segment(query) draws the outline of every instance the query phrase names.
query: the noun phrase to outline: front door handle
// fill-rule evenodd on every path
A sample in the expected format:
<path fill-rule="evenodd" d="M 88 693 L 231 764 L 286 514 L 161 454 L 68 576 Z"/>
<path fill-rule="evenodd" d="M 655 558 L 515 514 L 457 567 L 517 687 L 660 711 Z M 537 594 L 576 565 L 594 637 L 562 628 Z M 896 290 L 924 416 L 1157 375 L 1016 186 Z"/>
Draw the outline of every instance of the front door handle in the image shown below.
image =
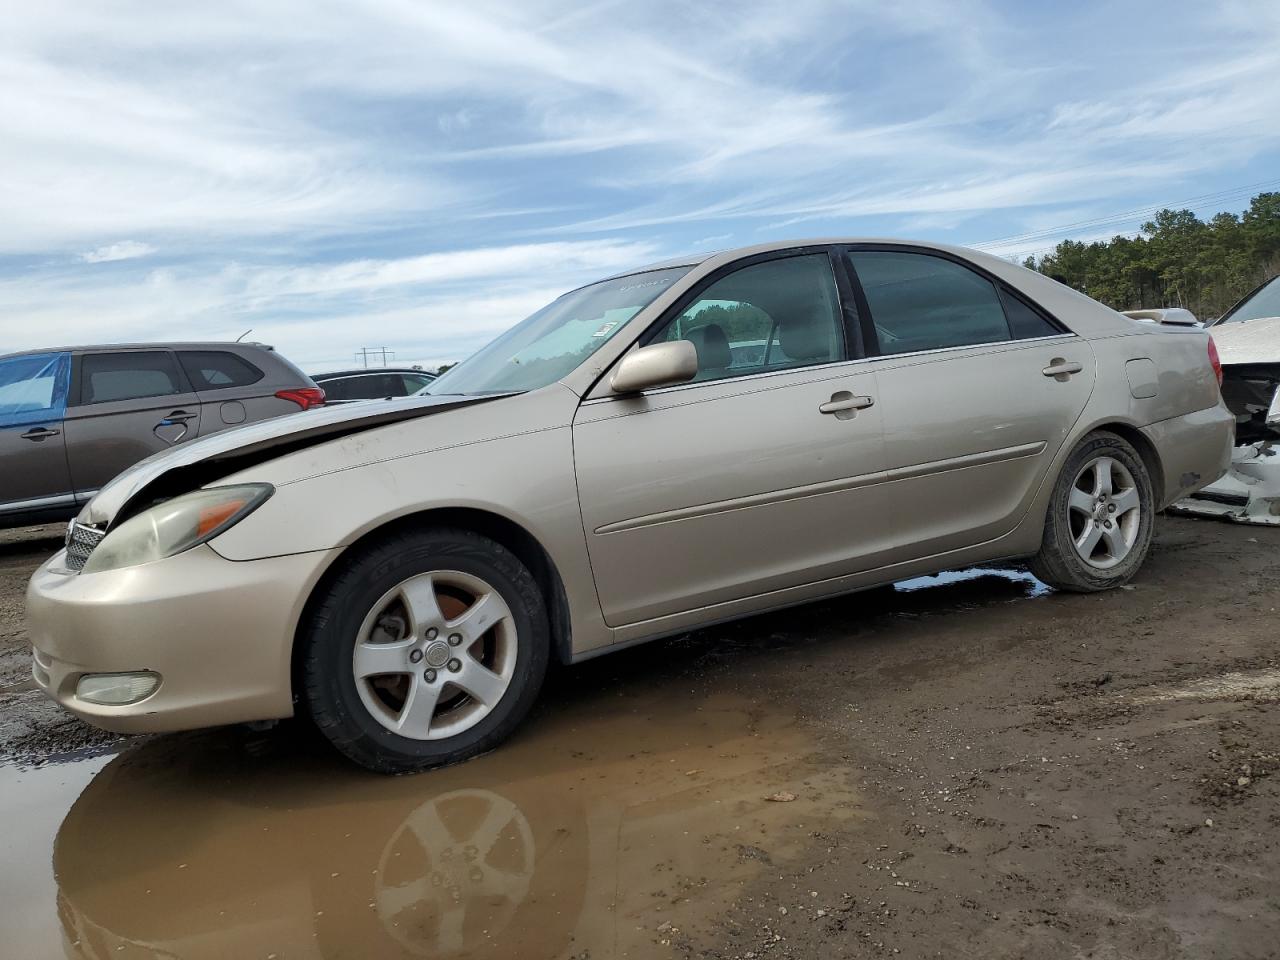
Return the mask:
<path fill-rule="evenodd" d="M 60 434 L 60 430 L 39 427 L 33 428 L 20 435 L 24 439 L 38 442 Z"/>
<path fill-rule="evenodd" d="M 831 396 L 830 400 L 819 405 L 819 413 L 826 415 L 833 415 L 842 420 L 852 418 L 858 410 L 869 408 L 874 405 L 874 399 L 869 396 L 856 396 L 847 391 L 839 391 Z"/>
<path fill-rule="evenodd" d="M 1080 362 L 1068 361 L 1062 358 L 1052 358 L 1050 365 L 1041 370 L 1044 377 L 1051 377 L 1061 382 L 1067 381 L 1071 375 L 1079 373 L 1083 370 L 1083 366 Z"/>

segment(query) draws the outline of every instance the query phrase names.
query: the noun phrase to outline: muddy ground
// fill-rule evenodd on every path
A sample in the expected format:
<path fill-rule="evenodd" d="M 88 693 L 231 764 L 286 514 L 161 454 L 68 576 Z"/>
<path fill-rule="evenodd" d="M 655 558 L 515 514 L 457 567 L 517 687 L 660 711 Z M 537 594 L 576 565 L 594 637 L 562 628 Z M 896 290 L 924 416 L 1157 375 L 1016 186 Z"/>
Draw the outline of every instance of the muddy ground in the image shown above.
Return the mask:
<path fill-rule="evenodd" d="M 498 752 L 452 769 L 388 781 L 353 771 L 297 725 L 118 741 L 62 716 L 30 688 L 21 606 L 26 575 L 57 543 L 54 528 L 0 535 L 0 753 L 0 925 L 15 956 L 558 957 L 836 958 L 841 957 L 1280 957 L 1280 531 L 1161 517 L 1152 556 L 1131 587 L 1096 596 L 1055 595 L 1025 576 L 973 571 L 742 621 L 557 671 L 527 727 Z"/>

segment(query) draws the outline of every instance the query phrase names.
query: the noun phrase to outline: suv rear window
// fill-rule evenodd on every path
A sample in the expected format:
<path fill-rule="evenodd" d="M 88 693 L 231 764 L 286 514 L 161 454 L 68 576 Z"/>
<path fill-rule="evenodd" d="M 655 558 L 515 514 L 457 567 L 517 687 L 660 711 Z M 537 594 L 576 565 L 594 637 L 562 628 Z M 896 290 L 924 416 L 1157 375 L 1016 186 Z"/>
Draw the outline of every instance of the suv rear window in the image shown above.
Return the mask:
<path fill-rule="evenodd" d="M 264 372 L 237 355 L 223 351 L 180 351 L 178 355 L 184 370 L 197 392 L 244 386 L 256 383 L 264 377 Z"/>

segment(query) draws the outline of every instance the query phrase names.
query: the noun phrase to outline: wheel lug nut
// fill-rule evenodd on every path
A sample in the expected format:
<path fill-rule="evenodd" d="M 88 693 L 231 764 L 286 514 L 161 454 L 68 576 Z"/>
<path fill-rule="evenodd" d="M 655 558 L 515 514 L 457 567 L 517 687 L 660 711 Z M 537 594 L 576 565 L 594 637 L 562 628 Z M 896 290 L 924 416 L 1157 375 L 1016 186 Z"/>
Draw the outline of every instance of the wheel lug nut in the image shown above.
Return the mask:
<path fill-rule="evenodd" d="M 451 658 L 448 662 L 447 666 L 450 672 L 458 672 L 461 668 L 461 664 L 460 660 L 456 658 Z"/>
<path fill-rule="evenodd" d="M 415 649 L 410 652 L 409 657 L 411 662 L 416 664 L 423 659 L 423 651 Z"/>
<path fill-rule="evenodd" d="M 434 640 L 438 635 L 438 630 L 433 627 L 426 630 L 426 640 Z"/>
<path fill-rule="evenodd" d="M 448 643 L 452 646 L 457 646 L 461 644 L 463 637 L 459 634 L 455 633 L 448 637 Z"/>
<path fill-rule="evenodd" d="M 1108 504 L 1108 508 L 1107 508 L 1110 513 L 1114 513 L 1116 510 L 1115 504 Z"/>
<path fill-rule="evenodd" d="M 432 684 L 436 679 L 436 671 L 432 669 L 426 669 L 423 675 L 425 681 Z"/>
<path fill-rule="evenodd" d="M 1108 529 L 1112 527 L 1113 526 L 1112 521 L 1108 519 L 1104 521 L 1104 527 L 1108 528 Z"/>

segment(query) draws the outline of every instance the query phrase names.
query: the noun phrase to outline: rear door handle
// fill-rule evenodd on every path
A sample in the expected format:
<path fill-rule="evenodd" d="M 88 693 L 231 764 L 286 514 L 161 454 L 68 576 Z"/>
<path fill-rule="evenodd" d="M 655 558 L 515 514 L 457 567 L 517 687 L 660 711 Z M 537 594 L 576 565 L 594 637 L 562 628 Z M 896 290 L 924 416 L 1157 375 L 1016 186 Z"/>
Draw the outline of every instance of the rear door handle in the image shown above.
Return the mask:
<path fill-rule="evenodd" d="M 857 410 L 866 409 L 874 405 L 874 399 L 869 396 L 855 396 L 845 390 L 833 394 L 830 400 L 819 405 L 819 413 L 826 415 L 834 415 L 839 419 L 850 419 Z"/>
<path fill-rule="evenodd" d="M 60 430 L 38 427 L 29 430 L 21 435 L 22 438 L 32 441 L 42 441 L 48 438 L 56 436 L 60 434 Z"/>
<path fill-rule="evenodd" d="M 1083 365 L 1079 362 L 1068 361 L 1062 358 L 1054 358 L 1049 365 L 1042 370 L 1042 374 L 1046 377 L 1053 377 L 1060 381 L 1066 381 L 1072 374 L 1080 373 L 1083 369 Z"/>
<path fill-rule="evenodd" d="M 170 413 L 161 424 L 180 423 L 185 424 L 199 415 L 196 413 L 192 413 L 182 410 L 178 410 Z"/>

